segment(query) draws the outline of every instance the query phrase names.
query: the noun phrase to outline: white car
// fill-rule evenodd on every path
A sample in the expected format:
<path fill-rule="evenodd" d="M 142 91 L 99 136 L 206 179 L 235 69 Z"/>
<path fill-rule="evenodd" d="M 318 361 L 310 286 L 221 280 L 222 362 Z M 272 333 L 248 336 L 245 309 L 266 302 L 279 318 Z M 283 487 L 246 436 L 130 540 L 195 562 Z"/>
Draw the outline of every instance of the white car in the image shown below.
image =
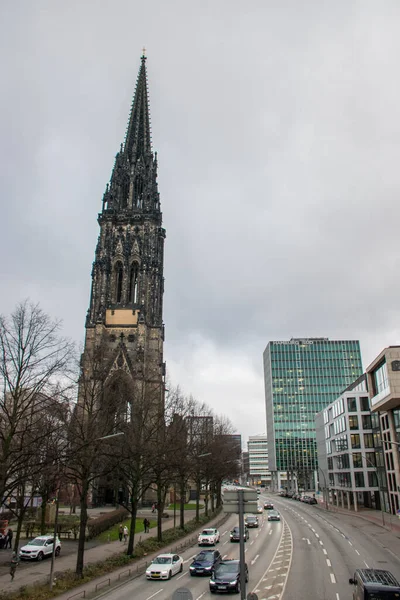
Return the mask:
<path fill-rule="evenodd" d="M 155 558 L 146 570 L 146 578 L 158 580 L 163 579 L 170 579 L 174 575 L 183 571 L 183 558 L 175 554 L 170 553 L 166 554 L 161 554 Z"/>
<path fill-rule="evenodd" d="M 258 505 L 257 508 L 257 512 L 262 514 L 263 512 L 263 507 L 260 505 Z"/>
<path fill-rule="evenodd" d="M 20 559 L 24 559 L 41 561 L 45 556 L 51 556 L 53 552 L 54 535 L 46 535 L 44 536 L 39 536 L 28 542 L 28 544 L 20 548 L 19 555 Z M 55 555 L 58 556 L 61 551 L 61 543 L 58 537 L 56 539 L 56 544 Z"/>
<path fill-rule="evenodd" d="M 199 534 L 198 539 L 198 545 L 200 546 L 205 545 L 209 545 L 208 546 L 217 544 L 220 540 L 220 534 L 217 528 L 208 528 L 206 529 L 205 529 Z"/>

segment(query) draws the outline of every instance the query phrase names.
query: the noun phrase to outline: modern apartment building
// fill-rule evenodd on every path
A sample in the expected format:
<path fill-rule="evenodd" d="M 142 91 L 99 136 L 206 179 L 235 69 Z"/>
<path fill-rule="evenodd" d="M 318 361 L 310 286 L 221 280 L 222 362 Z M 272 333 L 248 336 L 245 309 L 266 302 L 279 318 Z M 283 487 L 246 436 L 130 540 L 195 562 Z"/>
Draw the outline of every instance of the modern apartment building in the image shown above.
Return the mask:
<path fill-rule="evenodd" d="M 366 373 L 371 405 L 371 410 L 375 415 L 379 415 L 381 430 L 382 461 L 387 473 L 388 497 L 388 510 L 395 515 L 400 509 L 400 462 L 399 458 L 400 442 L 400 346 L 389 346 L 382 351 L 368 367 Z"/>
<path fill-rule="evenodd" d="M 351 386 L 340 395 L 337 399 L 315 416 L 316 432 L 319 480 L 323 491 L 325 500 L 340 506 L 357 511 L 359 506 L 380 509 L 385 500 L 380 495 L 381 486 L 379 481 L 374 443 L 374 430 L 377 419 L 371 414 L 368 394 L 364 377 L 357 389 Z"/>
<path fill-rule="evenodd" d="M 317 460 L 315 426 L 315 415 L 336 399 L 345 388 L 362 374 L 362 366 L 359 340 L 330 340 L 326 338 L 293 338 L 289 340 L 269 342 L 264 352 L 264 369 L 269 468 L 272 474 L 272 489 L 280 489 L 282 485 L 281 472 L 288 473 L 288 487 L 294 487 L 296 481 L 299 486 L 308 489 L 314 489 L 317 478 Z"/>
<path fill-rule="evenodd" d="M 268 466 L 268 443 L 266 435 L 257 435 L 255 436 L 250 436 L 247 443 L 249 462 L 249 470 L 248 475 L 250 485 L 264 485 L 269 488 L 271 481 L 271 475 Z"/>

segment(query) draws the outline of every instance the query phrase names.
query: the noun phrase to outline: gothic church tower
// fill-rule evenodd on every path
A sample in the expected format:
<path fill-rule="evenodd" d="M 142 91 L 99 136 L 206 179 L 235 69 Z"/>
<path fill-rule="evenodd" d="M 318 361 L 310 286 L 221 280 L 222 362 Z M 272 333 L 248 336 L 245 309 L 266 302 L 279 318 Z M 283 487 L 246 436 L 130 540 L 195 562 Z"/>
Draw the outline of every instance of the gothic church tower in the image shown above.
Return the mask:
<path fill-rule="evenodd" d="M 165 366 L 163 360 L 164 327 L 162 318 L 164 281 L 163 274 L 163 259 L 165 232 L 162 226 L 162 217 L 157 182 L 157 155 L 152 152 L 146 68 L 146 56 L 142 57 L 125 140 L 116 156 L 110 182 L 107 186 L 103 199 L 102 210 L 98 217 L 100 231 L 93 264 L 91 297 L 86 322 L 86 335 L 84 351 L 82 357 L 82 367 L 87 366 L 96 349 L 101 347 L 108 388 L 112 391 L 112 381 L 123 378 L 129 390 L 140 382 L 142 393 L 145 388 L 147 396 L 150 389 L 153 400 L 163 403 Z"/>

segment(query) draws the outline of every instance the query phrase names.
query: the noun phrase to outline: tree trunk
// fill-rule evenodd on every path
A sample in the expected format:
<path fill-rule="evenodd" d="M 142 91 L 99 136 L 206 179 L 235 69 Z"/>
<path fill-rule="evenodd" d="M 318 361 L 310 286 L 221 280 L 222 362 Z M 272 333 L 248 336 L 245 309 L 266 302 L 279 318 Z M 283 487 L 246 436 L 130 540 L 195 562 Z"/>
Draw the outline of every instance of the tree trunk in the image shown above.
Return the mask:
<path fill-rule="evenodd" d="M 196 514 L 195 518 L 196 522 L 199 522 L 200 504 L 200 492 L 201 484 L 200 479 L 197 479 L 196 482 Z"/>
<path fill-rule="evenodd" d="M 40 509 L 40 518 L 41 516 L 40 523 L 40 527 L 41 535 L 45 535 L 47 531 L 46 528 L 46 518 L 45 520 L 46 515 L 47 499 L 42 496 L 42 503 Z"/>
<path fill-rule="evenodd" d="M 126 552 L 129 556 L 133 555 L 135 535 L 136 522 L 138 506 L 139 502 L 138 503 L 137 493 L 133 493 L 131 499 L 131 506 L 130 510 L 131 514 L 131 518 L 129 536 L 128 547 Z"/>
<path fill-rule="evenodd" d="M 163 493 L 163 489 L 159 482 L 157 484 L 157 508 L 158 506 L 157 513 L 157 540 L 161 542 L 162 540 L 162 514 L 164 513 L 165 505 L 165 493 Z"/>
<path fill-rule="evenodd" d="M 75 572 L 76 578 L 83 578 L 84 559 L 84 555 L 86 535 L 86 530 L 88 518 L 87 509 L 87 502 L 88 484 L 86 481 L 82 486 L 80 498 L 80 521 L 79 534 L 77 556 L 76 570 Z"/>
<path fill-rule="evenodd" d="M 214 513 L 215 509 L 215 487 L 214 483 L 212 483 L 211 490 L 211 512 Z"/>
<path fill-rule="evenodd" d="M 185 497 L 185 482 L 183 478 L 182 478 L 180 482 L 180 529 L 184 529 L 185 519 L 184 513 Z"/>

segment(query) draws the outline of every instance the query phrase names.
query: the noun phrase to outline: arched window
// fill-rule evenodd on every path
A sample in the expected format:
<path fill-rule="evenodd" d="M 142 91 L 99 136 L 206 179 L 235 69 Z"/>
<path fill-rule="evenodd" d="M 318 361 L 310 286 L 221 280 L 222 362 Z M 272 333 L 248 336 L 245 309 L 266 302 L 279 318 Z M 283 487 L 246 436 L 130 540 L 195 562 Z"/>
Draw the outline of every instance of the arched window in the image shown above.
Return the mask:
<path fill-rule="evenodd" d="M 116 303 L 121 303 L 122 296 L 123 274 L 123 266 L 121 262 L 117 262 L 115 266 L 115 297 Z"/>
<path fill-rule="evenodd" d="M 137 207 L 140 208 L 142 207 L 143 184 L 143 180 L 141 175 L 137 174 L 135 178 L 134 183 L 134 202 Z"/>
<path fill-rule="evenodd" d="M 130 270 L 129 289 L 129 303 L 137 303 L 138 299 L 138 287 L 139 269 L 138 265 L 135 261 L 131 266 Z"/>

